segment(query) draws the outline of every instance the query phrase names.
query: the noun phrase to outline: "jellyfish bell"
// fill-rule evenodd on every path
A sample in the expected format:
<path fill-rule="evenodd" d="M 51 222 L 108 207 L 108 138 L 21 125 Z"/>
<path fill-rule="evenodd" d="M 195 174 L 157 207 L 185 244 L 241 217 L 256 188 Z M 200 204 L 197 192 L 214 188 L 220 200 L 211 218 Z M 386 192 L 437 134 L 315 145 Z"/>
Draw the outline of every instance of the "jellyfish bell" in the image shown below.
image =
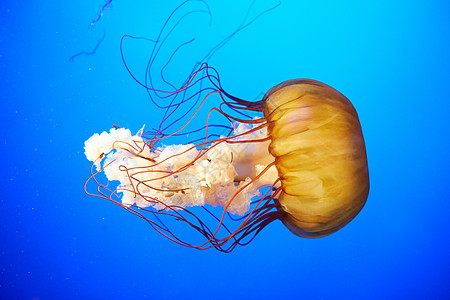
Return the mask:
<path fill-rule="evenodd" d="M 278 198 L 280 205 L 279 209 L 287 213 L 281 219 L 287 228 L 296 235 L 308 238 L 322 237 L 337 231 L 353 219 L 365 204 L 369 190 L 369 179 L 365 145 L 359 120 L 355 109 L 348 99 L 336 90 L 320 82 L 306 79 L 286 81 L 270 89 L 263 98 L 263 112 L 268 124 L 268 134 L 271 138 L 269 152 L 275 159 L 276 165 L 281 181 L 281 192 Z"/>

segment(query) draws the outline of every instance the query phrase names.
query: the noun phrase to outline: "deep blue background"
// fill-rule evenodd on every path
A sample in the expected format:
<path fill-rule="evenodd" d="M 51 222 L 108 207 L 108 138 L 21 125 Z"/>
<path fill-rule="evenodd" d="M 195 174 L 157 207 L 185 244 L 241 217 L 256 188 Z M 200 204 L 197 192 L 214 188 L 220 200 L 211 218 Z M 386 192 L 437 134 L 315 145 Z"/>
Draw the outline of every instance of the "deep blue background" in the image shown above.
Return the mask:
<path fill-rule="evenodd" d="M 381 1 L 287 1 L 238 34 L 211 59 L 210 63 L 219 70 L 225 89 L 244 99 L 254 99 L 279 82 L 294 78 L 310 78 L 322 81 L 338 89 L 351 100 L 358 111 L 366 141 L 371 179 L 371 190 L 366 206 L 353 222 L 337 233 L 322 239 L 308 240 L 295 237 L 279 222 L 272 223 L 249 246 L 237 248 L 232 254 L 222 254 L 215 250 L 197 251 L 176 245 L 155 233 L 145 223 L 111 203 L 86 196 L 82 187 L 91 167 L 83 153 L 83 142 L 94 133 L 109 129 L 113 123 L 136 131 L 144 124 L 155 122 L 159 117 L 143 90 L 128 75 L 120 59 L 119 44 L 121 35 L 129 34 L 154 38 L 166 17 L 180 1 L 115 1 L 92 30 L 87 27 L 104 2 L 100 1 L 0 1 L 0 138 L 0 299 L 171 299 L 176 297 L 186 299 L 450 299 L 450 204 L 449 179 L 450 23 L 448 2 L 435 0 Z M 210 28 L 205 14 L 182 25 L 180 39 L 195 36 L 199 38 L 169 67 L 172 76 L 185 76 L 194 61 L 239 25 L 251 2 L 247 0 L 209 3 L 214 17 Z M 146 43 L 130 41 L 126 46 L 128 59 L 139 77 L 144 73 Z M 106 36 L 94 56 L 78 56 L 72 63 L 68 58 L 81 50 L 91 51 L 104 31 Z M 256 1 L 250 16 L 274 5 L 277 1 Z M 196 122 L 203 124 L 201 116 Z"/>

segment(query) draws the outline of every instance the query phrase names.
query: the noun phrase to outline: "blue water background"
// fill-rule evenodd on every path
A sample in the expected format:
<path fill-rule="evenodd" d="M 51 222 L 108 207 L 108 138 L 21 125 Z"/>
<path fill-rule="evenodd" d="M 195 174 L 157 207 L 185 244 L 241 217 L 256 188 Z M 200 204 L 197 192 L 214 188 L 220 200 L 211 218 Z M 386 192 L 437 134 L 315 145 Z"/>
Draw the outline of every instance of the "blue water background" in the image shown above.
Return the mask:
<path fill-rule="evenodd" d="M 259 98 L 271 87 L 287 79 L 310 78 L 327 83 L 347 96 L 358 111 L 366 142 L 372 188 L 366 206 L 353 222 L 337 233 L 325 238 L 309 240 L 294 236 L 278 221 L 264 229 L 251 244 L 226 255 L 215 250 L 199 251 L 176 245 L 154 232 L 146 223 L 107 201 L 86 196 L 82 188 L 91 168 L 83 153 L 83 142 L 94 133 L 109 129 L 113 123 L 137 131 L 144 123 L 149 126 L 160 121 L 160 111 L 153 106 L 145 92 L 127 73 L 120 58 L 119 43 L 123 34 L 155 38 L 166 17 L 180 1 L 114 1 L 92 29 L 89 24 L 99 12 L 104 1 L 0 1 L 0 117 L 3 124 L 0 130 L 1 176 L 0 181 L 0 299 L 387 299 L 450 299 L 450 204 L 449 179 L 450 7 L 447 1 L 430 0 L 388 1 L 286 1 L 235 36 L 209 60 L 220 73 L 224 89 L 239 97 L 251 100 Z M 180 26 L 172 42 L 172 47 L 196 36 L 195 41 L 178 54 L 166 72 L 173 82 L 182 81 L 193 66 L 210 48 L 236 29 L 243 19 L 251 3 L 246 1 L 211 1 L 212 22 L 210 27 L 207 15 L 201 14 Z M 126 57 L 137 76 L 144 76 L 149 43 L 129 40 L 126 44 Z M 256 1 L 249 14 L 249 19 L 279 2 L 273 1 Z M 91 51 L 105 32 L 105 37 L 94 55 L 81 55 L 70 61 L 71 56 L 81 51 Z M 194 120 L 198 126 L 204 125 L 204 116 L 200 115 Z"/>

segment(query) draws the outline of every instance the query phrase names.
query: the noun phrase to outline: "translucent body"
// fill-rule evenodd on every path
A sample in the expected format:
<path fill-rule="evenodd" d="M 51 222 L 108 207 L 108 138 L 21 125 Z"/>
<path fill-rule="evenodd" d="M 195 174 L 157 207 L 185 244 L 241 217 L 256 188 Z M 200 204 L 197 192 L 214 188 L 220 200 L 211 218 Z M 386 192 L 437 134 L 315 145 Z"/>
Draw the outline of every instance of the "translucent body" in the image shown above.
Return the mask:
<path fill-rule="evenodd" d="M 283 82 L 268 91 L 263 100 L 263 112 L 268 124 L 268 134 L 271 138 L 269 152 L 274 156 L 281 183 L 282 192 L 278 198 L 280 209 L 287 213 L 282 219 L 286 227 L 295 234 L 302 237 L 313 238 L 325 236 L 339 230 L 354 218 L 365 204 L 369 190 L 369 179 L 365 145 L 357 113 L 348 99 L 336 90 L 318 81 L 300 79 Z"/>

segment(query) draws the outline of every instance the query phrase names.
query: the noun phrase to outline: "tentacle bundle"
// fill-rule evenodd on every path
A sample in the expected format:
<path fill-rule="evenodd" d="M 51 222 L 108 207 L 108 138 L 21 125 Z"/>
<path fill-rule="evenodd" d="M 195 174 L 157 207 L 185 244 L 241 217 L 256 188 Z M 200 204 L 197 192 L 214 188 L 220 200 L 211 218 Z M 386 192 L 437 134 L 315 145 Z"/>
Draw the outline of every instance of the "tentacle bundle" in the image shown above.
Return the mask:
<path fill-rule="evenodd" d="M 153 148 L 139 135 L 132 135 L 129 129 L 120 128 L 94 135 L 85 142 L 85 153 L 87 158 L 94 163 L 98 172 L 103 172 L 109 181 L 114 181 L 120 183 L 115 193 L 121 194 L 120 200 L 123 205 L 128 206 L 135 205 L 140 208 L 151 207 L 159 211 L 171 209 L 178 210 L 186 207 L 210 205 L 214 207 L 226 207 L 226 211 L 235 215 L 243 216 L 250 210 L 251 198 L 261 196 L 259 189 L 266 185 L 271 186 L 278 178 L 274 166 L 262 174 L 262 170 L 274 161 L 267 151 L 268 142 L 240 143 L 246 140 L 256 140 L 266 137 L 266 127 L 259 130 L 254 125 L 239 123 L 234 130 L 234 135 L 230 137 L 224 137 L 203 150 L 193 144 L 179 145 L 163 145 L 159 147 Z"/>
<path fill-rule="evenodd" d="M 271 138 L 269 152 L 274 156 L 281 183 L 282 192 L 279 197 L 280 209 L 287 212 L 281 221 L 296 235 L 308 238 L 315 238 L 328 235 L 342 228 L 356 216 L 365 204 L 369 190 L 369 180 L 365 144 L 357 113 L 348 99 L 336 90 L 322 83 L 311 80 L 299 79 L 284 82 L 270 89 L 263 98 L 263 112 L 268 124 L 268 134 Z"/>

